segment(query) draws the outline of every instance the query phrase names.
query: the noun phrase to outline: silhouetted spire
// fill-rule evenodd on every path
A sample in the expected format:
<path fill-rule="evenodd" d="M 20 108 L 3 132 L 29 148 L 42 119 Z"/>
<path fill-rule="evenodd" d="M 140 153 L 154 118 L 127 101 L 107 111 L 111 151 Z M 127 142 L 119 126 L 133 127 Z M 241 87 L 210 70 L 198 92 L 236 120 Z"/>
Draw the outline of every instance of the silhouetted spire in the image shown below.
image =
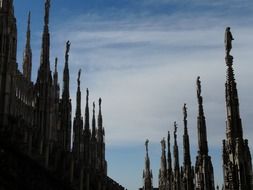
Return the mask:
<path fill-rule="evenodd" d="M 95 111 L 95 102 L 93 102 L 93 110 L 92 125 L 92 139 L 95 140 L 96 138 L 96 126 Z"/>
<path fill-rule="evenodd" d="M 66 152 L 67 151 L 69 151 L 71 146 L 70 147 L 71 141 L 71 114 L 72 112 L 71 101 L 69 93 L 69 71 L 68 62 L 70 47 L 70 43 L 68 40 L 66 43 L 65 62 L 64 70 L 63 75 L 63 89 L 61 103 L 61 126 L 64 131 L 64 136 L 65 141 L 64 143 Z"/>
<path fill-rule="evenodd" d="M 167 172 L 166 155 L 166 142 L 164 138 L 163 138 L 161 142 L 162 153 L 161 158 L 160 166 L 159 175 L 159 189 L 162 190 L 166 190 L 167 188 Z"/>
<path fill-rule="evenodd" d="M 145 164 L 145 168 L 143 172 L 143 179 L 144 181 L 143 190 L 153 190 L 152 181 L 153 176 L 152 175 L 152 171 L 150 169 L 150 161 L 148 151 L 148 146 L 149 140 L 146 140 L 145 144 L 146 150 Z"/>
<path fill-rule="evenodd" d="M 51 83 L 52 81 L 52 79 L 50 67 L 50 43 L 49 24 L 49 16 L 50 4 L 50 0 L 45 0 L 45 8 L 44 23 L 44 27 L 42 39 L 42 44 L 40 62 L 40 67 L 38 72 L 38 76 L 37 83 L 49 83 L 47 82 Z"/>
<path fill-rule="evenodd" d="M 227 70 L 227 80 L 225 85 L 226 91 L 225 89 L 227 116 L 227 131 L 226 129 L 227 134 L 227 138 L 230 143 L 236 139 L 237 138 L 243 139 L 243 133 L 240 115 L 239 106 L 239 101 L 237 89 L 237 85 L 235 81 L 233 66 L 233 58 L 231 55 L 227 55 L 225 59 L 226 60 Z"/>
<path fill-rule="evenodd" d="M 180 173 L 179 158 L 179 154 L 177 142 L 177 124 L 178 123 L 174 122 L 174 190 L 181 190 L 181 186 L 180 177 L 181 179 Z"/>
<path fill-rule="evenodd" d="M 171 170 L 172 172 L 172 162 L 171 157 L 170 142 L 170 133 L 168 130 L 167 142 L 168 146 L 167 144 L 168 153 L 167 151 L 168 157 L 167 155 L 168 165 L 167 163 L 168 167 L 168 170 Z"/>
<path fill-rule="evenodd" d="M 183 188 L 186 190 L 192 190 L 194 189 L 194 185 L 193 184 L 194 178 L 192 170 L 191 160 L 190 151 L 190 147 L 188 131 L 187 124 L 187 108 L 185 103 L 183 107 L 184 123 L 184 128 L 183 143 L 184 149 L 183 147 L 184 153 L 184 162 L 182 170 L 183 174 L 182 172 Z"/>
<path fill-rule="evenodd" d="M 90 133 L 90 129 L 89 116 L 89 91 L 87 88 L 86 93 L 86 101 L 85 116 L 85 133 L 88 133 L 86 132 Z"/>
<path fill-rule="evenodd" d="M 199 149 L 199 153 L 203 155 L 208 155 L 207 135 L 206 130 L 206 124 L 203 107 L 203 99 L 201 95 L 201 83 L 199 75 L 197 78 L 197 83 L 196 81 L 197 87 L 197 95 L 199 111 L 198 118 L 197 117 L 198 125 L 197 123 L 198 129 L 198 139 Z"/>
<path fill-rule="evenodd" d="M 77 84 L 76 101 L 76 112 L 73 124 L 73 131 L 74 135 L 73 146 L 73 150 L 75 158 L 78 160 L 82 157 L 81 154 L 84 151 L 82 145 L 83 147 L 83 119 L 81 115 L 81 93 L 80 86 L 81 68 L 78 72 Z"/>
<path fill-rule="evenodd" d="M 54 85 L 58 85 L 58 73 L 57 69 L 58 63 L 58 59 L 56 56 L 55 61 L 54 73 L 53 77 L 54 75 L 53 79 L 54 77 Z"/>
<path fill-rule="evenodd" d="M 150 161 L 148 151 L 148 146 L 149 140 L 146 140 L 145 145 L 146 150 L 145 148 L 146 152 L 145 163 L 145 167 L 146 171 L 150 171 Z"/>
<path fill-rule="evenodd" d="M 185 169 L 187 167 L 191 167 L 191 162 L 190 151 L 190 147 L 189 138 L 187 124 L 187 108 L 185 103 L 183 108 L 184 120 L 184 133 L 183 137 L 184 153 L 184 165 Z"/>
<path fill-rule="evenodd" d="M 45 0 L 45 9 L 44 22 L 45 26 L 48 26 L 49 22 L 49 14 L 50 4 L 50 0 Z"/>
<path fill-rule="evenodd" d="M 197 77 L 197 83 L 196 81 L 197 87 L 197 95 L 198 101 L 199 113 L 197 118 L 198 138 L 198 143 L 199 147 L 198 154 L 196 158 L 195 171 L 195 181 L 196 189 L 199 190 L 204 189 L 211 190 L 215 190 L 214 182 L 213 169 L 211 158 L 208 154 L 208 145 L 207 140 L 206 125 L 203 107 L 203 99 L 201 95 L 201 84 L 200 77 Z"/>
<path fill-rule="evenodd" d="M 31 16 L 31 12 L 29 12 L 28 17 L 27 31 L 26 38 L 26 44 L 24 52 L 23 65 L 23 73 L 25 78 L 29 81 L 31 81 L 31 77 L 32 63 L 32 53 L 30 41 L 31 41 L 31 37 L 30 24 Z"/>
<path fill-rule="evenodd" d="M 78 77 L 77 81 L 78 87 L 77 86 L 76 101 L 77 102 L 76 105 L 77 103 L 76 108 L 76 118 L 79 117 L 81 117 L 81 97 L 80 84 L 81 70 L 81 68 L 78 73 Z"/>
<path fill-rule="evenodd" d="M 70 45 L 71 45 L 69 41 L 67 41 L 66 44 L 65 60 L 65 63 L 63 77 L 63 92 L 62 97 L 68 99 L 69 99 L 69 65 L 68 67 L 69 57 Z"/>
<path fill-rule="evenodd" d="M 172 190 L 173 188 L 173 176 L 172 161 L 171 155 L 170 142 L 170 133 L 168 130 L 167 143 L 167 151 L 168 149 L 167 156 L 167 169 L 168 167 L 167 174 L 168 183 L 167 186 L 168 190 Z"/>
<path fill-rule="evenodd" d="M 252 160 L 250 151 L 248 145 L 248 140 L 243 138 L 242 122 L 241 121 L 239 107 L 239 101 L 237 89 L 237 85 L 235 81 L 233 66 L 233 57 L 230 53 L 232 46 L 232 41 L 234 39 L 230 30 L 230 27 L 227 27 L 225 33 L 225 43 L 226 55 L 225 59 L 227 67 L 227 80 L 225 85 L 226 91 L 225 89 L 226 106 L 227 112 L 226 131 L 226 135 L 227 139 L 223 141 L 223 163 L 224 185 L 224 190 L 237 189 L 243 190 L 246 189 L 253 189 L 253 185 L 252 181 L 253 177 L 252 166 Z"/>
<path fill-rule="evenodd" d="M 101 130 L 103 126 L 102 112 L 101 109 L 102 100 L 103 99 L 99 98 L 99 108 L 98 121 L 98 129 Z"/>
<path fill-rule="evenodd" d="M 177 124 L 178 123 L 174 122 L 174 169 L 179 168 L 179 159 L 178 152 L 177 137 L 177 127 L 178 129 Z"/>

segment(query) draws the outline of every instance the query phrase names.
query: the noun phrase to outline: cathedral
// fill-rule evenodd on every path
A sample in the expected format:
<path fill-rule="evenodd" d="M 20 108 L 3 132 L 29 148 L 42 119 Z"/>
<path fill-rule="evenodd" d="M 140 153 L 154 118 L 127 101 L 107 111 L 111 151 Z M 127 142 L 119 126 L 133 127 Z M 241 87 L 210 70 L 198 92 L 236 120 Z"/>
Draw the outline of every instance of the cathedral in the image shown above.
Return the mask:
<path fill-rule="evenodd" d="M 177 141 L 177 125 L 175 121 L 174 126 L 174 144 L 173 149 L 174 167 L 172 167 L 172 159 L 170 147 L 170 132 L 168 132 L 167 145 L 167 159 L 166 156 L 166 142 L 164 138 L 161 142 L 161 147 L 162 151 L 161 156 L 161 161 L 158 179 L 158 188 L 153 188 L 153 178 L 150 166 L 150 160 L 148 155 L 147 142 L 146 143 L 146 149 L 145 168 L 143 172 L 143 186 L 140 190 L 153 190 L 157 189 L 162 190 L 242 190 L 253 190 L 253 184 L 252 161 L 250 150 L 248 144 L 248 140 L 243 138 L 243 131 L 239 108 L 239 100 L 233 66 L 233 57 L 230 53 L 232 46 L 233 37 L 229 27 L 227 27 L 225 33 L 225 61 L 227 68 L 225 87 L 226 119 L 226 139 L 222 142 L 223 175 L 224 181 L 221 187 L 217 186 L 215 187 L 213 167 L 211 157 L 208 152 L 208 146 L 207 131 L 204 111 L 203 100 L 201 93 L 201 84 L 200 77 L 198 77 L 196 82 L 198 109 L 197 124 L 198 148 L 195 166 L 193 166 L 191 161 L 190 146 L 187 123 L 187 108 L 185 103 L 183 109 L 184 135 L 183 133 L 183 165 L 180 167 L 179 160 L 179 153 Z"/>
<path fill-rule="evenodd" d="M 56 57 L 53 74 L 50 67 L 50 37 L 49 26 L 50 0 L 45 0 L 45 6 L 44 25 L 42 39 L 40 62 L 36 82 L 31 81 L 32 62 L 31 35 L 30 25 L 31 15 L 29 12 L 28 19 L 26 41 L 26 46 L 25 46 L 22 71 L 18 70 L 17 57 L 17 31 L 16 20 L 14 12 L 13 0 L 0 0 L 0 169 L 0 190 L 15 190 L 20 189 L 35 190 L 55 190 L 59 189 L 78 190 L 124 190 L 125 188 L 120 185 L 107 175 L 107 162 L 105 159 L 105 131 L 103 126 L 102 107 L 102 99 L 98 99 L 98 116 L 96 116 L 95 104 L 94 102 L 90 116 L 89 99 L 89 89 L 86 90 L 86 104 L 84 117 L 82 116 L 81 103 L 81 69 L 78 73 L 77 81 L 76 106 L 74 117 L 73 125 L 72 127 L 72 105 L 70 97 L 70 92 L 69 59 L 71 42 L 66 42 L 65 62 L 63 74 L 63 85 L 62 94 L 60 95 L 57 66 L 58 62 Z M 73 127 L 73 136 L 71 131 Z"/>

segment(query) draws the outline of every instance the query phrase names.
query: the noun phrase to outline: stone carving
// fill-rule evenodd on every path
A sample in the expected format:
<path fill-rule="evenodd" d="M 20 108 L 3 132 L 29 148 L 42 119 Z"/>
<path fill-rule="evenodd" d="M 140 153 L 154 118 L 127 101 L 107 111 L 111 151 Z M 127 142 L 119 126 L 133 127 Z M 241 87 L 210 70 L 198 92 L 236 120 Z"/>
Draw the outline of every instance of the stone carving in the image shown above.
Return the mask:
<path fill-rule="evenodd" d="M 166 142 L 164 138 L 161 140 L 161 146 L 163 151 L 165 151 L 166 147 Z"/>
<path fill-rule="evenodd" d="M 184 120 L 188 119 L 187 118 L 187 110 L 186 103 L 184 103 L 183 110 Z"/>
<path fill-rule="evenodd" d="M 81 73 L 81 69 L 79 69 L 77 83 L 78 81 L 78 86 L 80 86 L 80 79 Z"/>
<path fill-rule="evenodd" d="M 148 146 L 149 140 L 147 139 L 145 143 L 146 151 L 147 153 L 148 151 Z"/>
<path fill-rule="evenodd" d="M 230 30 L 230 27 L 227 27 L 225 31 L 225 37 L 224 41 L 225 45 L 226 53 L 227 56 L 230 55 L 230 52 L 232 48 L 232 40 L 234 40 L 234 39 Z"/>
<path fill-rule="evenodd" d="M 177 139 L 177 129 L 178 129 L 176 121 L 174 123 L 174 139 Z"/>

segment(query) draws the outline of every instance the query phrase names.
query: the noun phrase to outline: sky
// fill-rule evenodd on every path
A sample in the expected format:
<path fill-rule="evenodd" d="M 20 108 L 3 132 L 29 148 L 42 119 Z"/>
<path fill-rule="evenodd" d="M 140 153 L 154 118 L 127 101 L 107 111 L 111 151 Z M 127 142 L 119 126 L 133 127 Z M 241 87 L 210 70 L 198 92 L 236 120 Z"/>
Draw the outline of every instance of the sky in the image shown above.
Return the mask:
<path fill-rule="evenodd" d="M 204 108 L 206 119 L 210 154 L 214 165 L 215 179 L 216 184 L 222 184 L 222 169 L 221 153 L 222 141 L 225 137 L 225 124 L 226 120 L 224 86 L 226 75 L 224 40 L 225 27 L 230 26 L 235 39 L 231 53 L 234 57 L 235 76 L 238 86 L 240 109 L 244 133 L 244 137 L 249 139 L 249 143 L 252 153 L 253 93 L 252 71 L 253 29 L 253 1 L 249 0 L 105 0 L 52 0 L 50 16 L 51 50 L 51 70 L 56 56 L 59 60 L 59 79 L 62 84 L 62 74 L 64 63 L 65 44 L 67 40 L 71 40 L 70 61 L 70 87 L 73 115 L 75 108 L 76 81 L 78 70 L 82 69 L 81 83 L 82 93 L 82 110 L 84 114 L 85 98 L 85 89 L 89 87 L 91 101 L 97 101 L 100 96 L 103 100 L 102 106 L 106 140 L 106 157 L 108 164 L 108 175 L 129 190 L 135 190 L 142 186 L 142 173 L 144 166 L 145 149 L 144 144 L 146 139 L 150 139 L 150 159 L 154 178 L 153 182 L 154 186 L 158 186 L 158 172 L 160 163 L 161 149 L 160 142 L 162 138 L 167 136 L 167 130 L 173 131 L 173 124 L 176 120 L 178 124 L 178 139 L 180 154 L 180 160 L 182 165 L 183 104 L 187 102 L 188 112 L 188 123 L 191 147 L 192 162 L 194 166 L 197 152 L 197 117 L 196 80 L 197 76 L 201 76 Z M 28 10 L 32 15 L 31 25 L 32 35 L 33 65 L 32 78 L 35 82 L 39 65 L 39 61 L 43 24 L 44 0 L 15 0 L 14 3 L 18 29 L 18 62 L 20 70 L 22 63 Z"/>

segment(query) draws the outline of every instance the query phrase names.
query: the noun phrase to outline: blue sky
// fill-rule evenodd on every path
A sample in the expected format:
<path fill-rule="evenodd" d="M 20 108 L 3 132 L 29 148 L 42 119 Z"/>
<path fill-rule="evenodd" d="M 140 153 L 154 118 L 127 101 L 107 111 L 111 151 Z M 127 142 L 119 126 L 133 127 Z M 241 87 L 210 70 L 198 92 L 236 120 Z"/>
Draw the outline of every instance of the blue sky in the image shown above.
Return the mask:
<path fill-rule="evenodd" d="M 253 106 L 252 95 L 253 91 L 252 76 L 252 69 L 253 29 L 253 1 L 249 0 L 117 0 L 52 0 L 50 19 L 51 45 L 51 69 L 55 57 L 59 57 L 59 78 L 61 83 L 66 40 L 70 40 L 72 44 L 70 54 L 71 94 L 74 111 L 75 107 L 76 78 L 79 67 L 83 70 L 82 81 L 83 97 L 82 101 L 84 111 L 84 89 L 89 88 L 92 101 L 97 99 L 101 96 L 103 100 L 104 123 L 106 131 L 108 174 L 130 190 L 136 189 L 142 186 L 142 172 L 144 165 L 144 143 L 146 138 L 150 138 L 150 149 L 151 165 L 154 175 L 154 186 L 157 186 L 158 171 L 160 162 L 160 140 L 167 135 L 167 130 L 173 130 L 173 122 L 177 121 L 179 125 L 179 138 L 180 154 L 182 151 L 182 107 L 185 101 L 188 105 L 188 115 L 189 131 L 191 138 L 192 163 L 195 164 L 197 139 L 196 130 L 197 104 L 195 88 L 195 81 L 198 75 L 201 75 L 210 153 L 213 161 L 215 173 L 215 182 L 219 184 L 222 182 L 221 157 L 221 150 L 222 140 L 225 136 L 225 119 L 224 86 L 225 79 L 224 46 L 223 42 L 225 26 L 231 26 L 235 39 L 232 52 L 235 58 L 234 65 L 238 87 L 245 138 L 249 138 L 249 143 L 252 147 L 251 139 L 253 132 L 251 125 L 253 121 Z M 21 69 L 22 55 L 25 44 L 25 37 L 27 14 L 30 9 L 32 14 L 33 80 L 36 79 L 39 60 L 43 22 L 44 0 L 15 0 L 15 10 L 18 27 L 18 62 Z"/>

